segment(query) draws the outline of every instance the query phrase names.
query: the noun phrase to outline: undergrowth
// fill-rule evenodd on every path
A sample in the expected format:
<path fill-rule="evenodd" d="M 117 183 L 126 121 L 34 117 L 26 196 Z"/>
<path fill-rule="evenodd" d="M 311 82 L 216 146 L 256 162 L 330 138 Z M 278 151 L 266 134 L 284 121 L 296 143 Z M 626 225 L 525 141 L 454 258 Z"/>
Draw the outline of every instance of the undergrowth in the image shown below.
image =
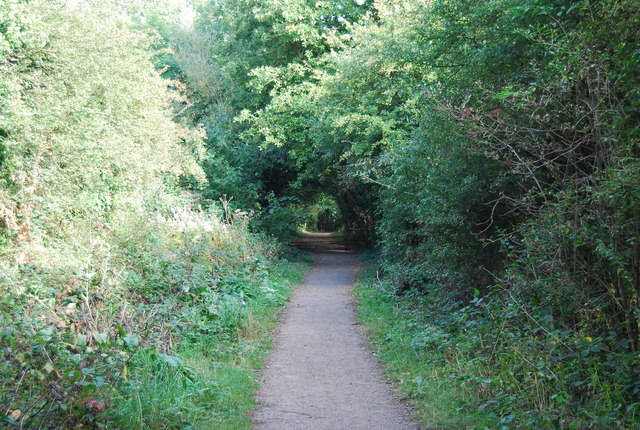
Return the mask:
<path fill-rule="evenodd" d="M 308 262 L 301 261 L 291 262 L 284 261 L 275 265 L 269 279 L 273 290 L 270 294 L 254 298 L 247 303 L 246 314 L 242 322 L 227 332 L 198 339 L 186 339 L 176 346 L 175 355 L 170 361 L 159 359 L 153 354 L 143 353 L 136 357 L 135 363 L 136 367 L 131 382 L 123 385 L 120 395 L 116 400 L 119 404 L 112 414 L 117 428 L 145 428 L 244 429 L 250 427 L 250 420 L 246 414 L 254 404 L 253 394 L 258 386 L 255 371 L 261 367 L 263 357 L 271 344 L 271 334 L 276 325 L 280 309 L 308 266 Z"/>
<path fill-rule="evenodd" d="M 279 257 L 281 250 L 249 232 L 243 220 L 236 217 L 235 224 L 222 224 L 214 214 L 183 209 L 174 211 L 166 217 L 128 217 L 124 232 L 115 227 L 94 243 L 84 243 L 86 265 L 70 268 L 30 266 L 8 267 L 2 276 L 1 325 L 0 397 L 3 423 L 19 428 L 75 428 L 86 426 L 109 428 L 241 428 L 249 425 L 245 413 L 252 405 L 251 394 L 255 386 L 253 373 L 269 343 L 269 337 L 277 312 L 303 271 L 304 263 L 289 263 Z"/>
<path fill-rule="evenodd" d="M 374 266 L 370 265 L 363 273 L 355 289 L 359 317 L 369 332 L 389 377 L 398 384 L 401 395 L 415 406 L 417 417 L 428 428 L 508 429 L 513 428 L 583 429 L 592 428 L 640 428 L 638 417 L 638 382 L 634 365 L 638 355 L 605 349 L 605 341 L 585 334 L 551 327 L 544 317 L 520 306 L 516 298 L 496 292 L 493 296 L 476 297 L 466 306 L 456 303 L 448 303 L 436 289 L 418 294 L 411 291 L 398 296 L 397 288 L 384 280 L 376 280 Z"/>
<path fill-rule="evenodd" d="M 91 2 L 83 5 L 60 1 L 0 0 L 0 427 L 27 429 L 123 428 L 241 428 L 248 423 L 243 414 L 251 406 L 252 373 L 266 347 L 277 308 L 283 304 L 303 265 L 284 262 L 284 250 L 274 238 L 249 231 L 251 212 L 230 209 L 225 199 L 221 210 L 197 193 L 207 185 L 200 163 L 204 155 L 202 126 L 188 126 L 175 119 L 186 100 L 180 83 L 163 79 L 154 65 L 159 35 L 131 27 L 122 6 L 111 2 Z"/>

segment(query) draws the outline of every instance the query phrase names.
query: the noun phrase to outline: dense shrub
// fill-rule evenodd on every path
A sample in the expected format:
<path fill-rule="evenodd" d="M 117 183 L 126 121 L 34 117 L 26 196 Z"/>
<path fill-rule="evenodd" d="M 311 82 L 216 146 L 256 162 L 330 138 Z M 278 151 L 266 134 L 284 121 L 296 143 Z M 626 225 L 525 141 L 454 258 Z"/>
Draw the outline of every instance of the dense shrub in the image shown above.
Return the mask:
<path fill-rule="evenodd" d="M 248 232 L 244 215 L 232 214 L 223 221 L 214 209 L 202 211 L 192 191 L 200 186 L 204 176 L 197 162 L 201 154 L 201 133 L 174 122 L 173 106 L 183 103 L 176 84 L 162 79 L 153 66 L 155 37 L 131 29 L 117 10 L 97 3 L 75 9 L 58 2 L 2 1 L 0 5 L 0 164 L 0 292 L 0 421 L 21 428 L 64 428 L 105 425 L 118 405 L 114 401 L 135 393 L 130 389 L 147 376 L 137 370 L 138 364 L 151 362 L 185 373 L 188 381 L 190 371 L 172 351 L 186 339 L 233 340 L 246 324 L 248 304 L 254 297 L 276 297 L 265 264 L 280 251 Z"/>
<path fill-rule="evenodd" d="M 181 209 L 166 217 L 133 215 L 125 222 L 113 223 L 111 231 L 86 252 L 86 264 L 74 271 L 43 267 L 32 263 L 28 268 L 5 273 L 2 283 L 5 295 L 2 301 L 3 361 L 0 367 L 3 380 L 3 410 L 9 410 L 10 419 L 28 428 L 45 421 L 55 426 L 109 419 L 114 397 L 129 384 L 137 384 L 127 373 L 136 371 L 137 355 L 150 356 L 181 371 L 183 362 L 172 354 L 174 347 L 184 340 L 203 342 L 235 339 L 246 323 L 248 304 L 253 298 L 273 295 L 266 264 L 278 249 L 266 247 L 247 232 L 245 224 L 224 225 L 213 215 Z"/>
<path fill-rule="evenodd" d="M 395 284 L 375 282 L 370 276 L 357 289 L 360 316 L 372 333 L 381 357 L 388 366 L 390 376 L 399 383 L 401 393 L 416 405 L 417 414 L 427 423 L 444 428 L 638 428 L 638 359 L 614 333 L 600 337 L 590 332 L 578 332 L 557 326 L 548 305 L 531 306 L 528 295 L 497 290 L 483 297 L 477 296 L 466 306 L 444 300 L 437 287 L 427 289 L 420 294 L 413 292 L 398 297 Z"/>

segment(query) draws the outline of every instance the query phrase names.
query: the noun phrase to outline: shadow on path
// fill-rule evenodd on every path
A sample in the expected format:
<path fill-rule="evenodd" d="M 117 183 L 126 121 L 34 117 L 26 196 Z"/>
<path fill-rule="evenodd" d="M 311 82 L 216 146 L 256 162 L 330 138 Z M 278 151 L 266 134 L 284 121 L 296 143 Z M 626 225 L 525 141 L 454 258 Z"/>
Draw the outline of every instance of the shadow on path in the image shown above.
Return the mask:
<path fill-rule="evenodd" d="M 364 242 L 350 241 L 346 241 L 335 237 L 334 233 L 329 233 L 321 232 L 315 233 L 308 232 L 301 236 L 297 237 L 294 241 L 294 247 L 307 251 L 314 252 L 356 252 L 365 246 Z"/>

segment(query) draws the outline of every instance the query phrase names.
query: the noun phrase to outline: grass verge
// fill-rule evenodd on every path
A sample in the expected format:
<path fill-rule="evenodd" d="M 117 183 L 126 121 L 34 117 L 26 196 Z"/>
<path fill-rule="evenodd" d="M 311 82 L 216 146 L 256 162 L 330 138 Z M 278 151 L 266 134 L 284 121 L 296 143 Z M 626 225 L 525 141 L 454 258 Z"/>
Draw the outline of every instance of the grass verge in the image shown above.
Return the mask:
<path fill-rule="evenodd" d="M 130 380 L 137 382 L 125 386 L 120 399 L 114 399 L 117 406 L 113 411 L 113 422 L 117 428 L 179 429 L 229 429 L 238 430 L 250 428 L 251 422 L 247 414 L 253 408 L 254 402 L 253 395 L 258 387 L 256 371 L 262 367 L 263 359 L 272 345 L 272 335 L 282 308 L 310 265 L 308 258 L 293 262 L 283 261 L 272 266 L 270 270 L 272 294 L 247 299 L 248 314 L 234 335 L 225 338 L 213 337 L 185 340 L 176 346 L 172 356 L 142 353 L 137 355 Z"/>
<path fill-rule="evenodd" d="M 474 395 L 472 386 L 452 384 L 451 378 L 452 368 L 447 363 L 449 359 L 442 356 L 442 352 L 422 347 L 415 342 L 426 329 L 424 322 L 417 322 L 412 310 L 404 303 L 402 298 L 390 292 L 388 286 L 376 280 L 374 265 L 368 264 L 361 273 L 354 289 L 357 305 L 358 319 L 365 327 L 385 370 L 386 376 L 395 384 L 402 399 L 407 401 L 413 406 L 416 418 L 427 429 L 443 429 L 500 428 L 493 417 L 480 411 L 463 411 L 464 407 Z"/>
<path fill-rule="evenodd" d="M 418 420 L 428 429 L 573 429 L 602 428 L 639 429 L 640 425 L 637 414 L 640 404 L 637 400 L 637 378 L 632 377 L 637 368 L 637 353 L 624 354 L 604 349 L 601 342 L 584 334 L 562 330 L 549 325 L 547 329 L 522 306 L 503 300 L 498 294 L 482 297 L 477 295 L 465 306 L 447 301 L 445 293 L 435 287 L 420 292 L 408 291 L 399 296 L 391 282 L 377 280 L 371 264 L 362 274 L 355 289 L 359 318 L 369 332 L 389 378 L 396 383 L 402 396 L 413 404 Z"/>

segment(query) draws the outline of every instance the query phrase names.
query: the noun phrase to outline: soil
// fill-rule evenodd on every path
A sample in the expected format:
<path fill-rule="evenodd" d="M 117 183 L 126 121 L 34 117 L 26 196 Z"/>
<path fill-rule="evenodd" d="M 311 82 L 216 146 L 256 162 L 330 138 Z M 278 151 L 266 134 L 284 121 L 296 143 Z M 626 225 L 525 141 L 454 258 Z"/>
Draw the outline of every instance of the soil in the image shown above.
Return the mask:
<path fill-rule="evenodd" d="M 351 290 L 359 265 L 353 250 L 348 246 L 333 239 L 330 234 L 317 233 L 306 236 L 299 243 L 299 247 L 313 251 L 315 263 L 285 309 L 276 338 L 275 346 L 265 363 L 261 387 L 257 395 L 258 407 L 252 416 L 255 429 L 264 430 L 314 429 L 387 430 L 420 428 L 410 419 L 409 409 L 396 399 L 392 386 L 383 377 L 379 365 L 368 344 L 362 329 L 357 323 Z"/>

